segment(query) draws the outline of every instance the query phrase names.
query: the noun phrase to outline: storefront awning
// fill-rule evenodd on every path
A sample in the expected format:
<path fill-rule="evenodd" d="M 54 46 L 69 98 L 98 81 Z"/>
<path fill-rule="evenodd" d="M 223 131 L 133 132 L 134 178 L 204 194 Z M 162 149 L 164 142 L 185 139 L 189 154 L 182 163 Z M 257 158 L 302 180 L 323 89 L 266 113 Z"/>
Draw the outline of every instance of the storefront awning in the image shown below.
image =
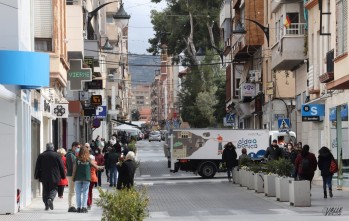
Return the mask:
<path fill-rule="evenodd" d="M 44 53 L 21 51 L 16 51 L 0 50 L 0 84 L 17 85 L 24 89 L 31 89 L 43 87 L 48 87 L 50 78 L 50 59 L 48 53 Z"/>

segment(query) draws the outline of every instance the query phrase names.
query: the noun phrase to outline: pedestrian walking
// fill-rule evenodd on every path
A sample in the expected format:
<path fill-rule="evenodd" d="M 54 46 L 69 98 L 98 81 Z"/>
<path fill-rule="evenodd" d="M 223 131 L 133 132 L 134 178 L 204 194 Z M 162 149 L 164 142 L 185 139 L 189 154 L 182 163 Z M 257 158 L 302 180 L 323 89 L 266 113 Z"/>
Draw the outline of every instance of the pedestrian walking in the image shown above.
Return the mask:
<path fill-rule="evenodd" d="M 63 198 L 63 194 L 65 186 L 69 185 L 68 184 L 68 180 L 66 176 L 65 178 L 61 178 L 60 182 L 58 184 L 58 196 L 59 198 Z M 67 173 L 66 160 L 66 156 L 65 158 L 66 152 L 64 148 L 59 148 L 57 151 L 57 153 L 61 156 L 64 168 L 65 174 Z"/>
<path fill-rule="evenodd" d="M 76 200 L 74 199 L 75 197 L 75 184 L 72 176 L 73 174 L 73 165 L 75 164 L 76 156 L 79 153 L 80 149 L 80 144 L 77 142 L 73 142 L 71 146 L 71 149 L 69 149 L 66 155 L 67 176 L 68 182 L 68 187 L 69 191 L 68 196 L 68 212 L 77 212 L 75 205 Z"/>
<path fill-rule="evenodd" d="M 322 178 L 323 180 L 323 184 L 324 198 L 327 198 L 327 186 L 329 190 L 329 195 L 332 199 L 333 195 L 332 190 L 332 181 L 333 173 L 330 172 L 330 167 L 332 159 L 333 160 L 335 160 L 332 154 L 328 148 L 324 146 L 319 150 L 318 163 L 318 168 L 320 169 Z"/>
<path fill-rule="evenodd" d="M 90 169 L 90 178 L 91 176 L 90 182 L 88 194 L 87 207 L 88 210 L 90 210 L 92 205 L 93 194 L 93 189 L 95 185 L 96 185 L 98 181 L 97 174 L 97 169 L 95 167 L 91 166 Z M 98 166 L 97 162 L 95 160 L 95 156 L 91 155 L 90 156 L 90 161 Z"/>
<path fill-rule="evenodd" d="M 73 169 L 73 176 L 72 176 L 75 183 L 76 196 L 77 212 L 80 213 L 86 213 L 88 212 L 87 207 L 88 193 L 91 177 L 90 166 L 94 167 L 97 169 L 103 169 L 103 167 L 100 167 L 90 160 L 90 154 L 88 148 L 84 146 L 85 147 L 81 147 L 78 155 L 76 158 Z"/>
<path fill-rule="evenodd" d="M 295 178 L 296 178 L 295 161 L 298 155 L 297 151 L 294 149 L 296 148 L 294 148 L 292 143 L 288 143 L 287 146 L 287 147 L 284 154 L 285 159 L 291 160 L 289 161 L 291 162 L 293 166 L 292 171 L 292 177 Z"/>
<path fill-rule="evenodd" d="M 235 150 L 237 148 L 231 143 L 233 142 L 228 142 L 224 147 L 223 153 L 222 156 L 222 161 L 226 164 L 228 179 L 229 182 L 232 182 L 231 174 L 232 174 L 233 167 L 237 166 L 238 165 L 237 158 L 237 154 Z"/>
<path fill-rule="evenodd" d="M 34 177 L 39 180 L 42 184 L 43 188 L 42 193 L 42 198 L 45 205 L 45 210 L 54 209 L 53 202 L 55 197 L 57 193 L 58 185 L 59 181 L 66 176 L 65 173 L 63 163 L 60 155 L 56 152 L 54 152 L 54 145 L 51 143 L 46 143 L 46 150 L 38 156 L 36 163 Z"/>
<path fill-rule="evenodd" d="M 268 159 L 269 160 L 277 160 L 283 156 L 283 154 L 281 148 L 278 146 L 277 141 L 278 140 L 274 139 L 270 147 L 268 147 L 264 156 L 264 158 Z"/>
<path fill-rule="evenodd" d="M 119 172 L 119 174 L 117 184 L 117 189 L 130 188 L 134 185 L 134 176 L 136 168 L 136 162 L 134 161 L 135 157 L 135 153 L 133 151 L 129 151 L 126 156 L 125 159 L 120 162 L 117 163 L 117 168 Z"/>
<path fill-rule="evenodd" d="M 311 183 L 313 179 L 315 170 L 317 169 L 317 161 L 315 155 L 309 151 L 310 148 L 308 144 L 304 145 L 300 155 L 299 153 L 295 161 L 295 166 L 299 181 L 300 180 L 309 180 L 310 182 L 310 189 L 311 187 Z"/>
<path fill-rule="evenodd" d="M 243 153 L 239 156 L 238 161 L 239 161 L 238 163 L 240 167 L 242 163 L 247 161 L 247 162 L 251 161 L 251 160 L 250 156 L 247 155 L 247 151 L 246 148 L 242 148 L 241 152 Z"/>
<path fill-rule="evenodd" d="M 99 149 L 97 150 L 95 150 L 95 161 L 96 161 L 98 166 L 105 166 L 105 161 L 104 157 L 101 153 L 101 150 Z M 102 174 L 105 171 L 103 170 L 97 170 L 97 177 L 98 181 L 97 183 L 100 188 L 102 184 L 102 178 L 101 180 Z"/>
<path fill-rule="evenodd" d="M 109 170 L 110 176 L 110 187 L 116 187 L 116 185 L 118 173 L 116 165 L 120 156 L 120 152 L 116 152 L 116 149 L 112 148 L 111 148 L 109 153 L 108 156 L 106 164 Z"/>

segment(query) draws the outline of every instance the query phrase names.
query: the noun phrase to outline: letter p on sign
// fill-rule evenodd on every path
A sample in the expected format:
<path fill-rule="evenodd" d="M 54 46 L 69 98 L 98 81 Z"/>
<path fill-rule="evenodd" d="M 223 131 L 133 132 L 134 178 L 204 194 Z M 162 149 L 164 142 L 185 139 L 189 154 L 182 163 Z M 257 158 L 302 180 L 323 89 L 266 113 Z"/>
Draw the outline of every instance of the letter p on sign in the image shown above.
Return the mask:
<path fill-rule="evenodd" d="M 96 114 L 97 118 L 102 118 L 106 117 L 106 106 L 98 106 L 96 109 Z"/>

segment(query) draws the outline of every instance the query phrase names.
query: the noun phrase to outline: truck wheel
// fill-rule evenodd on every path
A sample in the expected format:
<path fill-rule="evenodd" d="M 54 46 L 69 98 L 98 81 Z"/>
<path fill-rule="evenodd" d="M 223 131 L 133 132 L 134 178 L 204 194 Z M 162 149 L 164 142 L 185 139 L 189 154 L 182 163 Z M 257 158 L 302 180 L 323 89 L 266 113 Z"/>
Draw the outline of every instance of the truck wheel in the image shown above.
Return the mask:
<path fill-rule="evenodd" d="M 200 167 L 199 171 L 199 175 L 203 177 L 204 178 L 210 178 L 214 177 L 214 176 L 217 171 L 217 169 L 215 165 L 211 162 L 207 162 L 203 163 Z"/>

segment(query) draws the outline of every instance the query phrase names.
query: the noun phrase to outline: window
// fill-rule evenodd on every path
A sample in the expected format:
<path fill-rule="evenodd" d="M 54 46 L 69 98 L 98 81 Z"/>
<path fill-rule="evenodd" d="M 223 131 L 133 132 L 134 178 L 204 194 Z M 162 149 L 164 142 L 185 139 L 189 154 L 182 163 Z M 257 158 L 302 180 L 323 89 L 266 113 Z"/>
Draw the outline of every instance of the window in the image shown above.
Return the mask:
<path fill-rule="evenodd" d="M 348 0 L 337 0 L 336 3 L 336 52 L 336 56 L 339 56 L 347 52 L 347 32 L 348 4 Z"/>
<path fill-rule="evenodd" d="M 107 14 L 106 19 L 106 23 L 111 24 L 115 23 L 114 22 L 114 19 L 112 14 Z"/>
<path fill-rule="evenodd" d="M 51 52 L 52 50 L 52 39 L 50 38 L 35 38 L 35 51 Z"/>
<path fill-rule="evenodd" d="M 298 94 L 296 97 L 296 108 L 297 110 L 301 110 L 302 103 L 301 100 L 301 94 Z"/>

